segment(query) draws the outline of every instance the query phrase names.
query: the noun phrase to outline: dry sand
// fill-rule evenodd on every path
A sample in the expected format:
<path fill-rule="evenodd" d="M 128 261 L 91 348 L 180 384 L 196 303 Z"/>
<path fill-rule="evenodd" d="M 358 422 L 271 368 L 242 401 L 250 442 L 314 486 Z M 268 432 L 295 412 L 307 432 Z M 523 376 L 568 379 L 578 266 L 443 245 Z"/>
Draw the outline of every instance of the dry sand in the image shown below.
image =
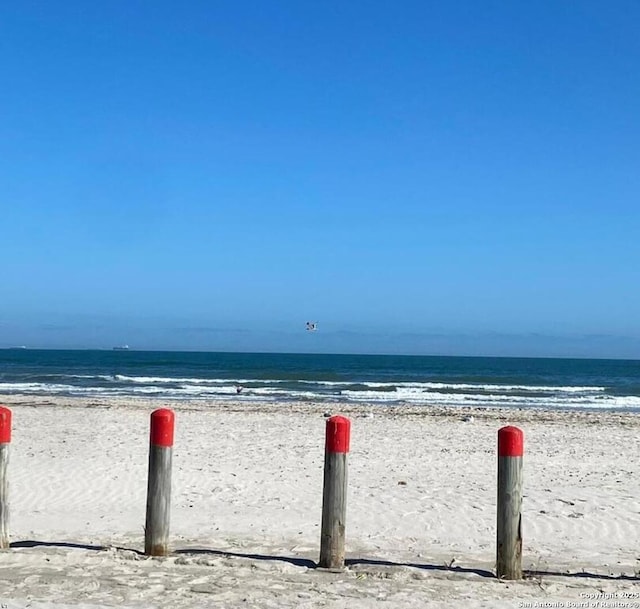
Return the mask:
<path fill-rule="evenodd" d="M 12 549 L 0 553 L 0 607 L 11 609 L 93 608 L 98 607 L 344 608 L 497 607 L 555 606 L 640 607 L 640 415 L 633 414 L 386 407 L 343 407 L 314 404 L 170 403 L 145 400 L 34 399 L 0 395 L 0 402 L 14 410 L 10 468 Z M 505 424 L 518 425 L 525 433 L 523 530 L 525 581 L 500 581 L 493 576 L 495 557 L 496 433 Z M 344 414 L 352 419 L 347 526 L 347 568 L 339 574 L 318 570 L 325 419 L 326 414 Z M 176 410 L 176 437 L 173 452 L 172 555 L 164 559 L 143 556 L 149 414 L 161 406 Z"/>

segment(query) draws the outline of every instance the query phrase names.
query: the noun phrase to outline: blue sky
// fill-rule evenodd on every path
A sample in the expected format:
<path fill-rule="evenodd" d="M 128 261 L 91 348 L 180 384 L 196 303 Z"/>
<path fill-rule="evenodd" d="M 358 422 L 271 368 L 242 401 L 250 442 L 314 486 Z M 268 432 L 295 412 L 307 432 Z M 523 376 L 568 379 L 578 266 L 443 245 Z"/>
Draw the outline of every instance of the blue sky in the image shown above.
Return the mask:
<path fill-rule="evenodd" d="M 94 348 L 126 343 L 135 348 L 457 354 L 640 357 L 640 78 L 639 4 L 633 0 L 566 2 L 256 2 L 4 2 L 0 8 L 0 219 L 0 346 Z M 306 333 L 305 321 L 318 320 L 318 332 Z"/>

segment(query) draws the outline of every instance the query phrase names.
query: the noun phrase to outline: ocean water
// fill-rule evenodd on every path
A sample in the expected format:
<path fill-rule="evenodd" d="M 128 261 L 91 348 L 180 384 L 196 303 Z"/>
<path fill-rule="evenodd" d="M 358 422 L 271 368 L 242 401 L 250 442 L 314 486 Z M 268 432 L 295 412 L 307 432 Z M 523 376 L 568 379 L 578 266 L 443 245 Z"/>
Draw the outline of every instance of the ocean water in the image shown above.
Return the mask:
<path fill-rule="evenodd" d="M 550 409 L 608 409 L 640 411 L 640 361 L 625 360 L 350 355 L 176 352 L 4 349 L 0 351 L 0 394 L 43 396 L 131 396 L 178 400 L 204 400 L 279 401 L 285 406 L 290 401 L 365 403 L 383 406 L 402 404 L 418 405 L 543 408 Z"/>

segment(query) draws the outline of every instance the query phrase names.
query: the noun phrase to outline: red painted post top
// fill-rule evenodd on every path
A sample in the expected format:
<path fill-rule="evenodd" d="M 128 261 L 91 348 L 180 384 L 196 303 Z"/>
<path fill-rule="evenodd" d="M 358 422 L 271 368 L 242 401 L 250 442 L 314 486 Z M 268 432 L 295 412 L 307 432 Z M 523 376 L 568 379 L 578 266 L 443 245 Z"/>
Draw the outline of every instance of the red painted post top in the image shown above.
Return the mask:
<path fill-rule="evenodd" d="M 12 411 L 4 406 L 0 406 L 0 443 L 10 443 L 11 439 Z"/>
<path fill-rule="evenodd" d="M 326 442 L 325 447 L 327 452 L 338 453 L 348 453 L 350 446 L 350 420 L 346 417 L 337 415 L 329 418 L 326 424 Z"/>
<path fill-rule="evenodd" d="M 175 418 L 173 410 L 168 409 L 158 409 L 151 414 L 150 441 L 151 445 L 165 447 L 172 447 L 174 439 L 174 422 Z"/>
<path fill-rule="evenodd" d="M 524 438 L 522 430 L 513 426 L 506 426 L 498 430 L 498 457 L 522 457 L 524 450 Z"/>

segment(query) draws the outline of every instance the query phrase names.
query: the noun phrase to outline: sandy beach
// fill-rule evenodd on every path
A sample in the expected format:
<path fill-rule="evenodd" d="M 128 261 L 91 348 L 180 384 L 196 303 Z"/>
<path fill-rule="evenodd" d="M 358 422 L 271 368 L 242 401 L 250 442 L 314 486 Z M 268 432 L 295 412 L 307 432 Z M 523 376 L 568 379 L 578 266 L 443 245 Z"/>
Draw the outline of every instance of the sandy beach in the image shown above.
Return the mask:
<path fill-rule="evenodd" d="M 11 549 L 0 554 L 0 605 L 10 609 L 129 607 L 311 608 L 522 607 L 545 602 L 563 606 L 640 606 L 640 414 L 561 412 L 498 409 L 474 410 L 414 407 L 332 407 L 325 404 L 165 402 L 147 400 L 31 398 L 6 395 L 0 401 L 14 412 L 10 459 Z M 496 439 L 499 427 L 515 424 L 525 433 L 523 533 L 525 579 L 516 583 L 495 579 Z M 334 574 L 314 567 L 318 559 L 326 416 L 334 414 L 348 415 L 352 422 L 347 521 L 347 568 Z M 171 556 L 162 559 L 143 556 L 150 412 L 164 406 L 176 412 L 171 523 Z"/>

